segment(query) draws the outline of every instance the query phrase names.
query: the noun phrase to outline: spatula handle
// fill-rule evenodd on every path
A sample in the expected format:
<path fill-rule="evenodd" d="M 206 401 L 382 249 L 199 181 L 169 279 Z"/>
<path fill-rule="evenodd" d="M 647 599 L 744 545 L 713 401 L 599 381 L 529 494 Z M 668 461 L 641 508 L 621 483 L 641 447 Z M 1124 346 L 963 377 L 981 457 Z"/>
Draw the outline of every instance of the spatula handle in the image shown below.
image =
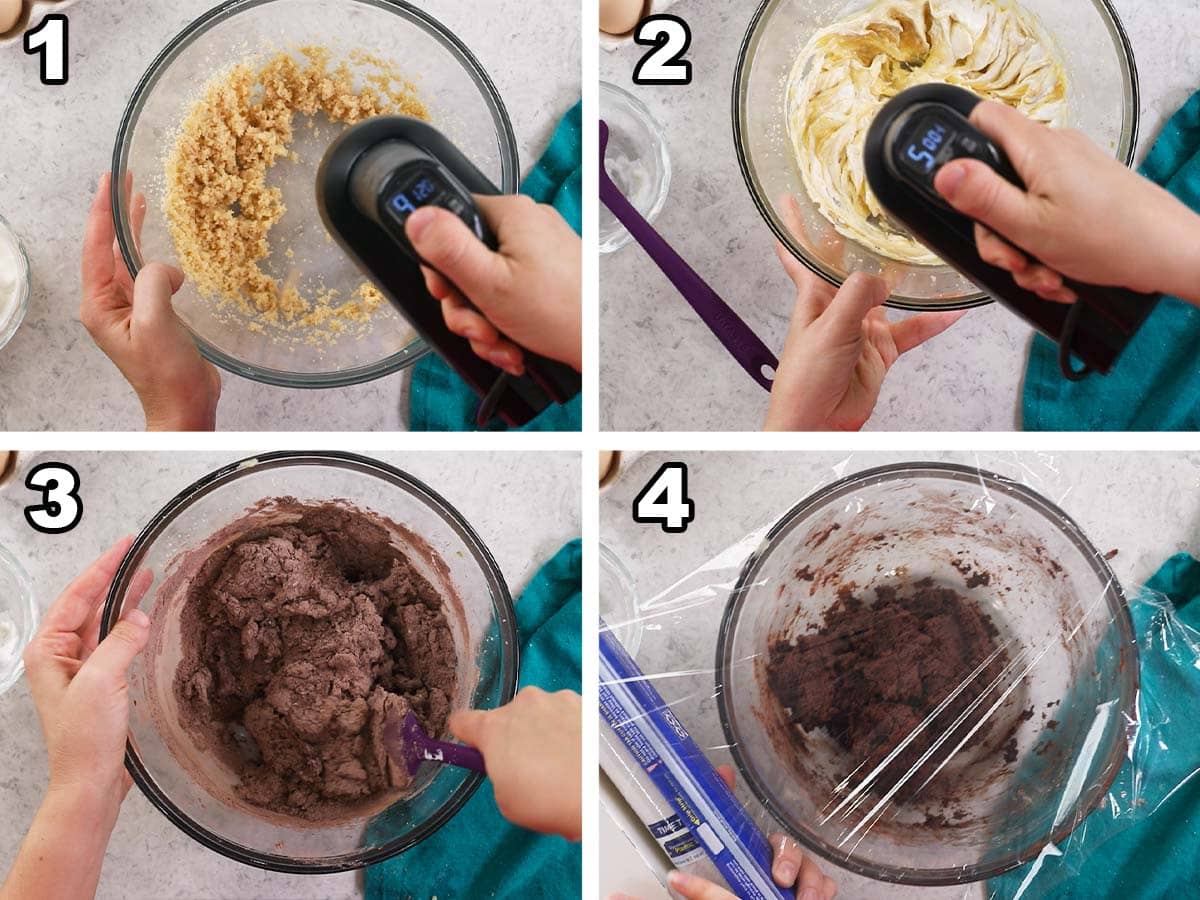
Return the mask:
<path fill-rule="evenodd" d="M 599 175 L 600 199 L 640 245 L 690 305 L 713 334 L 752 379 L 767 391 L 771 390 L 778 361 L 775 356 L 741 318 L 671 246 L 622 193 L 601 164 Z M 607 144 L 608 125 L 601 120 L 601 161 Z"/>
<path fill-rule="evenodd" d="M 422 749 L 422 758 L 429 761 L 440 762 L 486 774 L 484 758 L 478 750 L 462 744 L 429 739 Z"/>

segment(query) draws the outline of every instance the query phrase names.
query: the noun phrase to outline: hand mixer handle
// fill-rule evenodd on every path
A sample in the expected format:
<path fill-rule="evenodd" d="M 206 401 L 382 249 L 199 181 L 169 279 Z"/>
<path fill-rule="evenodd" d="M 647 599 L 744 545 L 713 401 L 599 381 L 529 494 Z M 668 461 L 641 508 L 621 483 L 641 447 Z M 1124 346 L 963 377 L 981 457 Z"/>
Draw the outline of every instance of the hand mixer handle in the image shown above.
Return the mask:
<path fill-rule="evenodd" d="M 516 427 L 527 423 L 552 402 L 564 402 L 579 393 L 582 381 L 573 369 L 526 352 L 527 377 L 514 378 L 475 355 L 467 340 L 447 329 L 439 305 L 429 297 L 415 252 L 407 238 L 403 222 L 421 205 L 437 204 L 449 209 L 474 226 L 481 240 L 495 242 L 474 209 L 473 194 L 499 194 L 499 190 L 445 137 L 423 121 L 401 116 L 383 116 L 369 119 L 347 130 L 327 151 L 318 175 L 318 202 L 322 218 L 333 237 L 414 327 L 421 338 L 457 372 L 478 395 L 489 399 L 485 407 Z"/>
<path fill-rule="evenodd" d="M 1011 272 L 982 260 L 975 239 L 975 221 L 951 207 L 936 190 L 935 181 L 942 167 L 954 159 L 971 158 L 983 163 L 1023 192 L 1027 187 L 1002 148 L 970 121 L 981 97 L 953 85 L 932 83 L 910 88 L 890 100 L 878 113 L 866 136 L 863 165 L 872 191 L 891 217 L 967 278 L 1058 343 L 1060 368 L 1067 379 L 1078 380 L 1092 371 L 1107 374 L 1160 298 L 1156 295 L 1144 295 L 1124 289 L 1066 281 L 1079 298 L 1071 305 L 1049 301 L 1017 284 Z M 1085 364 L 1083 369 L 1074 368 L 1073 355 Z M 1017 248 L 1035 263 L 1040 263 L 1022 248 Z"/>

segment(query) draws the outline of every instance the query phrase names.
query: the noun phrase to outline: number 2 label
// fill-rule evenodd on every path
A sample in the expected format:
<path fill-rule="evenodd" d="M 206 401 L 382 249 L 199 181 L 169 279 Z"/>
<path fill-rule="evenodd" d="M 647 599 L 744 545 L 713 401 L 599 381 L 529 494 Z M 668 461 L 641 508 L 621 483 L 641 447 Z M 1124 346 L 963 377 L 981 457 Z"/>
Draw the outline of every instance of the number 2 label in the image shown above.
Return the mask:
<path fill-rule="evenodd" d="M 687 495 L 687 466 L 682 462 L 668 462 L 663 465 L 637 496 L 633 503 L 633 521 L 643 524 L 659 524 L 666 533 L 684 533 L 695 517 L 695 504 Z"/>
<path fill-rule="evenodd" d="M 68 46 L 68 18 L 62 14 L 48 14 L 37 27 L 26 32 L 24 36 L 24 53 L 29 54 L 40 54 L 40 79 L 44 85 L 66 85 L 69 77 L 67 56 Z"/>
<path fill-rule="evenodd" d="M 692 65 L 690 61 L 683 59 L 691 45 L 691 32 L 686 22 L 678 17 L 667 14 L 658 14 L 647 17 L 640 22 L 634 37 L 635 43 L 656 48 L 638 62 L 633 74 L 633 83 L 640 85 L 691 84 L 692 79 Z"/>

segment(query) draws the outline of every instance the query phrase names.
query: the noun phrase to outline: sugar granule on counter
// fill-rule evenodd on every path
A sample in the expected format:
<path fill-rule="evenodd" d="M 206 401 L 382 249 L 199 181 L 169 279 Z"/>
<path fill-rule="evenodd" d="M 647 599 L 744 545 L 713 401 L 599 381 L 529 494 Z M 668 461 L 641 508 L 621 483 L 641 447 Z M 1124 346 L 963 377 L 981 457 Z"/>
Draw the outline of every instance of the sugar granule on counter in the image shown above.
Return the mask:
<path fill-rule="evenodd" d="M 351 300 L 335 304 L 334 292 L 322 290 L 307 296 L 295 274 L 282 280 L 271 275 L 262 265 L 271 255 L 269 235 L 287 212 L 280 189 L 268 186 L 267 176 L 277 161 L 296 156 L 291 148 L 297 114 L 310 117 L 320 114 L 335 122 L 351 125 L 374 116 L 396 113 L 428 120 L 428 113 L 411 84 L 389 62 L 359 50 L 349 54 L 350 61 L 367 72 L 358 76 L 363 86 L 355 86 L 355 73 L 345 60 L 334 65 L 328 48 L 307 45 L 296 52 L 277 51 L 257 67 L 244 61 L 215 77 L 189 111 L 167 162 L 166 217 L 182 266 L 201 294 L 225 305 L 234 304 L 256 332 L 302 331 L 305 343 L 325 343 L 352 329 L 363 334 L 384 299 L 371 284 L 362 283 Z M 284 254 L 291 261 L 296 253 L 286 250 Z"/>

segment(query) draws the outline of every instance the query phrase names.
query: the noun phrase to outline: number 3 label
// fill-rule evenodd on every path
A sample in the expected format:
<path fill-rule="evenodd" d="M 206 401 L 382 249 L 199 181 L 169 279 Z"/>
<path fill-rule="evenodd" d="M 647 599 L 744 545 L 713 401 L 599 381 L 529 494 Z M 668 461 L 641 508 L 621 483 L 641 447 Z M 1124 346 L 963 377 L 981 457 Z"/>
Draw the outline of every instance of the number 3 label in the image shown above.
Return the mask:
<path fill-rule="evenodd" d="M 24 515 L 30 526 L 41 533 L 52 534 L 61 534 L 69 531 L 77 525 L 83 515 L 83 505 L 78 493 L 81 484 L 77 472 L 70 466 L 63 463 L 50 462 L 41 464 L 30 471 L 25 480 L 26 487 L 33 491 L 41 491 L 41 503 L 24 508 Z"/>
<path fill-rule="evenodd" d="M 690 84 L 692 80 L 692 63 L 682 58 L 687 52 L 691 43 L 691 32 L 686 22 L 675 15 L 658 14 L 642 19 L 633 38 L 639 45 L 654 46 L 654 50 L 641 60 L 634 69 L 633 82 L 639 85 Z"/>
<path fill-rule="evenodd" d="M 643 524 L 659 524 L 666 533 L 684 533 L 695 517 L 695 504 L 687 495 L 687 466 L 676 461 L 663 464 L 656 474 L 637 496 L 633 503 L 633 521 Z"/>
<path fill-rule="evenodd" d="M 40 79 L 44 85 L 66 85 L 69 77 L 67 56 L 68 44 L 68 18 L 62 14 L 51 14 L 46 16 L 37 27 L 26 32 L 24 36 L 24 53 L 29 54 L 40 54 Z"/>

